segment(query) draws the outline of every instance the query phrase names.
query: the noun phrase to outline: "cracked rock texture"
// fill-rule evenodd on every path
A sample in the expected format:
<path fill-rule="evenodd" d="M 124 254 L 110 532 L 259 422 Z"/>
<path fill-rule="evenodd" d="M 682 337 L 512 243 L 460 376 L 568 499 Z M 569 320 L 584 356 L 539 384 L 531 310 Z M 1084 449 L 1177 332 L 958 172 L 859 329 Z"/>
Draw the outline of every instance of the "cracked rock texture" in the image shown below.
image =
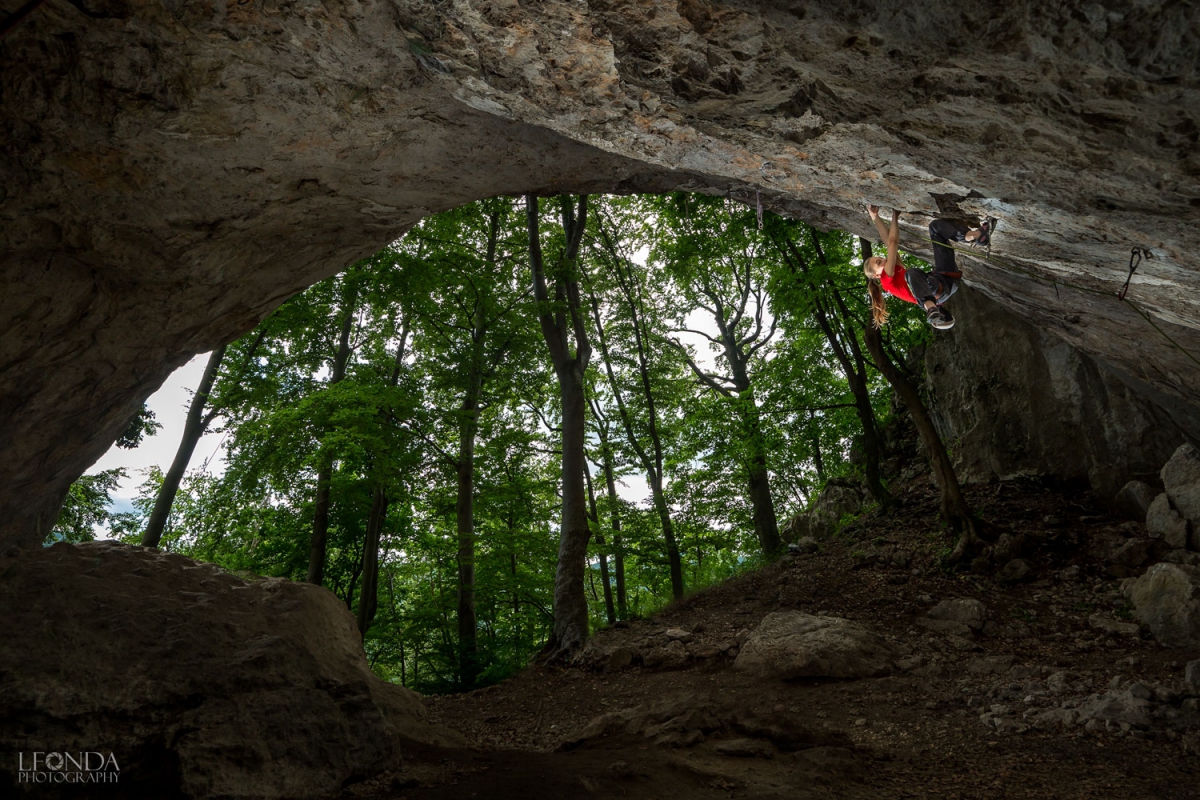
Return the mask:
<path fill-rule="evenodd" d="M 966 281 L 1035 325 L 1133 377 L 1161 404 L 1192 405 L 1200 387 L 1197 293 L 1200 103 L 1196 74 L 1199 5 L 1185 2 L 963 5 L 953 2 L 705 2 L 701 0 L 336 0 L 313 2 L 178 0 L 90 0 L 42 5 L 0 43 L 0 241 L 5 302 L 0 310 L 0 541 L 36 544 L 52 522 L 67 485 L 105 451 L 144 397 L 183 361 L 247 330 L 287 296 L 385 244 L 426 214 L 497 193 L 695 190 L 726 194 L 826 226 L 870 234 L 861 205 L 871 200 L 905 210 L 903 245 L 923 254 L 925 225 L 935 214 L 994 215 L 1003 219 L 991 261 L 968 260 Z M 1126 304 L 1115 300 L 1134 245 L 1153 254 L 1138 267 Z M 0 10 L 13 11 L 21 0 L 0 0 Z"/>
<path fill-rule="evenodd" d="M 256 798 L 328 796 L 339 792 L 343 783 L 401 765 L 404 752 L 419 746 L 462 746 L 460 735 L 425 722 L 425 709 L 418 694 L 376 678 L 367 665 L 354 618 L 332 593 L 311 585 L 279 579 L 246 580 L 182 556 L 107 542 L 14 551 L 0 558 L 0 637 L 8 645 L 0 649 L 0 709 L 0 746 L 9 753 L 30 749 L 31 741 L 50 751 L 104 750 L 117 756 L 124 796 Z M 0 787 L 16 788 L 15 759 L 0 766 Z"/>
<path fill-rule="evenodd" d="M 1100 497 L 1113 498 L 1131 479 L 1157 481 L 1163 465 L 1187 438 L 1200 439 L 1200 410 L 1186 403 L 1165 401 L 1143 382 L 1017 316 L 978 290 L 968 288 L 956 293 L 953 302 L 955 315 L 967 321 L 937 336 L 925 352 L 925 380 L 937 426 L 952 455 L 960 481 L 986 482 L 1039 474 L 1069 481 L 1087 480 Z"/>

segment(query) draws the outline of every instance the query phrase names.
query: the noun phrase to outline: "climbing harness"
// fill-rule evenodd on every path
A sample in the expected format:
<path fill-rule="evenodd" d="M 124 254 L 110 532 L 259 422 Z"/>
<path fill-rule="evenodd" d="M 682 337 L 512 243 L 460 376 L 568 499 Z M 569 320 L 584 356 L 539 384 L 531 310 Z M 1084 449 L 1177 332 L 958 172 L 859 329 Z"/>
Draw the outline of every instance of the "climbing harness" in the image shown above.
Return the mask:
<path fill-rule="evenodd" d="M 1148 249 L 1136 246 L 1134 246 L 1131 251 L 1128 275 L 1124 284 L 1117 296 L 1119 300 L 1125 301 L 1132 277 L 1143 259 L 1149 259 L 1153 258 L 1152 252 Z"/>

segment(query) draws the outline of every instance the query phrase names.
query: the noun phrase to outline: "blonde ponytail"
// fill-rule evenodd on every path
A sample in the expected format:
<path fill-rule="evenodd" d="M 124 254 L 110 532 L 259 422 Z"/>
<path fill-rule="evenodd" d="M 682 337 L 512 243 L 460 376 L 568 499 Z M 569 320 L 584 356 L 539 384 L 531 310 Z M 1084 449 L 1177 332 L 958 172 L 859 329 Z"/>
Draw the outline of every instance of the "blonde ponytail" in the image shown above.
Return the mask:
<path fill-rule="evenodd" d="M 873 321 L 875 329 L 880 329 L 887 321 L 889 316 L 884 295 L 881 284 L 878 280 L 872 279 L 868 279 L 868 291 L 870 299 L 871 311 Z"/>

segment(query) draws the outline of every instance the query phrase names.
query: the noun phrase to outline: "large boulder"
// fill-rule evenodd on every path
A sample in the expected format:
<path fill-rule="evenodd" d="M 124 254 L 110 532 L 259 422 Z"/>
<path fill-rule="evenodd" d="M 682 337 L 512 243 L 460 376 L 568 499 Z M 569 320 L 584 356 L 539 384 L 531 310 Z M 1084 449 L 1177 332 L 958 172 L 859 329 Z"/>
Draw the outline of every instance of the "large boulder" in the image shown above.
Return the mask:
<path fill-rule="evenodd" d="M 1181 516 L 1191 521 L 1193 526 L 1200 525 L 1200 450 L 1190 444 L 1184 444 L 1177 449 L 1160 471 L 1166 493 Z"/>
<path fill-rule="evenodd" d="M 1157 640 L 1166 646 L 1194 648 L 1200 647 L 1200 567 L 1182 564 L 1161 563 L 1151 566 L 1142 577 L 1128 580 L 1124 586 L 1125 595 L 1134 606 L 1137 618 L 1151 630 Z"/>
<path fill-rule="evenodd" d="M 797 542 L 806 537 L 823 538 L 837 531 L 844 516 L 860 513 L 869 498 L 861 483 L 852 479 L 840 478 L 832 478 L 823 487 L 816 500 L 809 509 L 793 518 L 783 529 L 783 537 L 790 542 Z"/>
<path fill-rule="evenodd" d="M 795 611 L 770 613 L 745 641 L 734 664 L 737 669 L 781 679 L 791 679 L 811 677 L 856 678 L 880 676 L 890 672 L 893 650 L 886 640 L 847 619 L 817 616 Z"/>
<path fill-rule="evenodd" d="M 368 668 L 355 622 L 343 603 L 323 588 L 281 579 L 247 580 L 185 557 L 106 541 L 28 551 L 15 550 L 0 558 L 0 637 L 6 644 L 0 651 L 0 751 L 110 752 L 120 767 L 120 785 L 131 796 L 261 798 L 316 796 L 337 793 L 345 782 L 400 766 L 403 750 L 412 744 L 460 745 L 459 735 L 426 723 L 420 696 L 376 678 Z M 1 770 L 15 769 L 16 758 L 4 760 Z M 0 787 L 15 776 L 0 775 Z"/>
<path fill-rule="evenodd" d="M 1114 509 L 1123 516 L 1142 523 L 1146 520 L 1148 510 L 1156 495 L 1155 489 L 1145 482 L 1140 480 L 1133 480 L 1126 483 L 1116 495 L 1113 501 Z"/>
<path fill-rule="evenodd" d="M 1188 535 L 1188 522 L 1172 505 L 1168 495 L 1164 492 L 1156 497 L 1149 507 L 1146 518 L 1147 533 L 1154 538 L 1160 538 L 1172 547 L 1177 548 L 1187 547 Z"/>

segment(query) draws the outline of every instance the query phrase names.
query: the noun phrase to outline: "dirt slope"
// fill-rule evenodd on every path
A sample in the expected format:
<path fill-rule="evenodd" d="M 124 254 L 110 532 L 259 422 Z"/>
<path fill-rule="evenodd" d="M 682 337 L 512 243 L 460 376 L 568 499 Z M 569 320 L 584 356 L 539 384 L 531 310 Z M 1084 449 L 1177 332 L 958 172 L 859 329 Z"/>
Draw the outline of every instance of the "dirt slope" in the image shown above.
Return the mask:
<path fill-rule="evenodd" d="M 1200 653 L 1169 650 L 1127 629 L 1119 579 L 1136 570 L 1112 562 L 1112 551 L 1123 541 L 1143 535 L 1139 526 L 1107 517 L 1090 507 L 1085 497 L 1029 485 L 975 489 L 971 501 L 999 532 L 1022 537 L 1028 577 L 1008 585 L 993 575 L 952 574 L 940 568 L 938 558 L 946 545 L 929 510 L 936 507 L 932 493 L 919 487 L 906 493 L 907 503 L 892 519 L 865 518 L 822 545 L 817 553 L 795 556 L 690 597 L 653 617 L 598 632 L 584 664 L 570 668 L 533 667 L 497 687 L 427 700 L 431 719 L 461 731 L 479 751 L 447 754 L 434 767 L 416 753 L 407 771 L 349 789 L 351 795 L 396 798 L 682 797 L 1200 798 L 1199 718 L 1182 687 L 1183 665 Z M 896 670 L 887 677 L 857 680 L 810 679 L 787 682 L 757 677 L 733 668 L 738 643 L 769 613 L 783 609 L 848 617 L 885 637 L 897 650 Z M 981 599 L 988 610 L 975 631 L 929 622 L 928 612 L 944 599 Z M 584 737 L 579 733 L 598 716 L 621 711 L 631 734 Z M 1127 701 L 1148 709 L 1145 721 L 1121 725 L 1129 711 L 1119 699 L 1147 691 L 1151 699 Z M 689 633 L 682 664 L 669 638 Z M 1074 708 L 1079 722 L 1055 722 Z"/>

